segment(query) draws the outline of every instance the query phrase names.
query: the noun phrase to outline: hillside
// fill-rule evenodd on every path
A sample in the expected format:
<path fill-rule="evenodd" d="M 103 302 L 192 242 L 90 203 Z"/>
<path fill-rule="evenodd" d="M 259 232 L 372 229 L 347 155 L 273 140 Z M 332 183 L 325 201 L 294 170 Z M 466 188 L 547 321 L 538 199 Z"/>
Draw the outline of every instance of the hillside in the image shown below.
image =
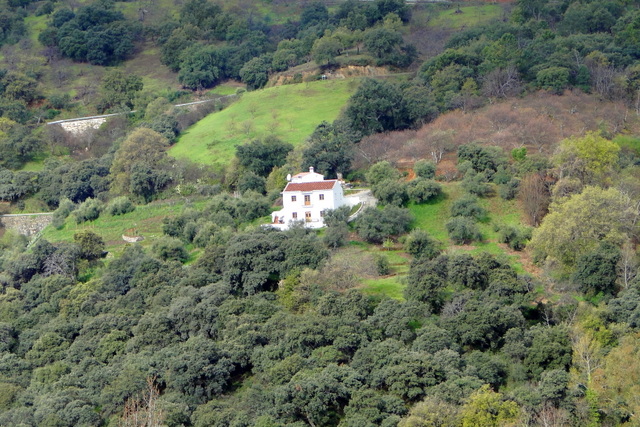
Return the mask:
<path fill-rule="evenodd" d="M 640 7 L 637 2 L 561 0 L 414 3 L 402 1 L 170 0 L 144 1 L 0 0 L 0 213 L 50 212 L 51 225 L 29 237 L 0 226 L 0 426 L 326 427 L 627 426 L 638 424 L 640 363 L 640 53 Z M 116 112 L 99 128 L 76 134 L 45 122 L 100 112 Z M 329 209 L 344 194 L 366 193 L 360 204 Z M 319 174 L 299 174 L 295 193 L 282 192 L 294 175 L 312 167 Z M 234 95 L 184 108 L 175 104 L 226 95 Z M 273 211 L 279 218 L 304 220 L 268 227 Z"/>
<path fill-rule="evenodd" d="M 183 132 L 175 145 L 169 150 L 169 154 L 177 158 L 185 158 L 198 163 L 223 165 L 228 164 L 235 154 L 235 147 L 240 144 L 272 135 L 299 147 L 322 121 L 333 122 L 351 95 L 357 89 L 358 79 L 344 79 L 311 82 L 272 87 L 260 91 L 244 93 L 240 99 L 221 111 L 208 116 Z"/>

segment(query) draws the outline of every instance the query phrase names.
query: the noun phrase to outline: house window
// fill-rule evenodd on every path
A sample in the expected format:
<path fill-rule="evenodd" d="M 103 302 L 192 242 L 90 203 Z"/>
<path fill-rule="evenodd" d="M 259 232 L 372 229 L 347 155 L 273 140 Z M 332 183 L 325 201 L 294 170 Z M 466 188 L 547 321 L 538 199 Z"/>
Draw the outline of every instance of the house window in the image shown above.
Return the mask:
<path fill-rule="evenodd" d="M 320 217 L 324 217 L 325 215 L 325 210 L 321 210 L 323 211 L 320 211 Z"/>
<path fill-rule="evenodd" d="M 310 222 L 311 220 L 311 213 L 312 212 L 309 211 L 305 212 L 305 220 L 306 222 Z"/>
<path fill-rule="evenodd" d="M 293 195 L 292 197 L 291 195 L 291 200 L 292 202 L 296 202 L 297 199 L 295 195 Z"/>
<path fill-rule="evenodd" d="M 294 220 L 297 219 L 298 215 L 297 217 L 297 212 L 293 212 L 292 215 L 292 217 Z"/>
<path fill-rule="evenodd" d="M 319 200 L 324 200 L 324 194 L 320 194 L 319 196 Z"/>
<path fill-rule="evenodd" d="M 310 205 L 311 203 L 311 196 L 309 195 L 304 195 L 304 204 L 306 205 Z"/>

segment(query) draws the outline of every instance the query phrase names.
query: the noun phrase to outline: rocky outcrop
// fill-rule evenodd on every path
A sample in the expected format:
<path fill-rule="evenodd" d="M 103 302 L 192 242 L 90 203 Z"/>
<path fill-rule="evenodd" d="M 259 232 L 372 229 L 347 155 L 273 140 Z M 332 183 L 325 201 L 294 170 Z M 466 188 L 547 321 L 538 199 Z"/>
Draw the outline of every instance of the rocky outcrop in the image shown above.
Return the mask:
<path fill-rule="evenodd" d="M 102 117 L 103 118 L 98 118 L 82 120 L 66 122 L 60 123 L 60 126 L 66 131 L 72 134 L 76 135 L 84 133 L 89 130 L 98 129 L 102 124 L 106 122 L 106 118 Z"/>
<path fill-rule="evenodd" d="M 0 216 L 0 223 L 5 229 L 17 231 L 20 234 L 27 236 L 32 236 L 43 230 L 46 226 L 50 224 L 53 218 L 51 213 L 39 213 L 37 214 L 25 214 L 3 215 Z"/>

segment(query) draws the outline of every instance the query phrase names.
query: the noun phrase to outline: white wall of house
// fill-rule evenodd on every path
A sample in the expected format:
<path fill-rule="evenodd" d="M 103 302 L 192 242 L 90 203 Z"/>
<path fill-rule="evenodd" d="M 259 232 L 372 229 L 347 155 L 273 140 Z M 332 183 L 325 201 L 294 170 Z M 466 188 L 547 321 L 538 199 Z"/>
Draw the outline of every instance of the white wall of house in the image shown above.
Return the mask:
<path fill-rule="evenodd" d="M 272 225 L 285 230 L 291 221 L 304 221 L 306 226 L 312 228 L 319 228 L 324 226 L 323 214 L 325 210 L 335 209 L 346 204 L 341 183 L 336 180 L 324 180 L 324 175 L 315 173 L 311 167 L 309 172 L 296 174 L 291 179 L 290 183 L 283 192 L 283 209 L 272 213 Z M 305 184 L 303 190 L 289 189 L 296 188 L 297 184 Z"/>

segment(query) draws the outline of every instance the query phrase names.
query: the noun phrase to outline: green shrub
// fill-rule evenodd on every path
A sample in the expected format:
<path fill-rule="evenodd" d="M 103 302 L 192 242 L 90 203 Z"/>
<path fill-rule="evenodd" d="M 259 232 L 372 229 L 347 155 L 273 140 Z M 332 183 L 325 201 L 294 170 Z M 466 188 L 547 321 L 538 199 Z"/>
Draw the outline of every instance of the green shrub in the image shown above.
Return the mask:
<path fill-rule="evenodd" d="M 411 200 L 418 204 L 426 202 L 439 196 L 442 192 L 442 185 L 432 179 L 422 178 L 418 178 L 408 183 L 408 195 Z"/>
<path fill-rule="evenodd" d="M 498 188 L 498 193 L 501 198 L 505 200 L 512 200 L 517 196 L 519 188 L 520 183 L 520 179 L 514 177 L 511 180 L 504 184 L 501 184 Z"/>
<path fill-rule="evenodd" d="M 60 200 L 58 209 L 53 213 L 52 220 L 52 225 L 57 229 L 61 229 L 64 225 L 66 219 L 69 215 L 72 212 L 76 209 L 76 205 L 70 200 L 65 198 Z"/>
<path fill-rule="evenodd" d="M 104 207 L 103 203 L 97 199 L 87 198 L 73 213 L 77 224 L 79 224 L 88 221 L 92 221 L 98 218 L 100 214 Z"/>
<path fill-rule="evenodd" d="M 429 179 L 434 179 L 436 170 L 436 165 L 432 162 L 428 160 L 421 160 L 416 162 L 414 166 L 414 172 L 416 173 L 417 177 Z"/>
<path fill-rule="evenodd" d="M 121 215 L 131 212 L 135 210 L 135 206 L 128 197 L 124 196 L 120 196 L 110 201 L 105 211 L 110 215 L 114 216 Z"/>
<path fill-rule="evenodd" d="M 181 240 L 170 237 L 163 237 L 152 244 L 152 252 L 159 258 L 163 260 L 174 260 L 182 262 L 186 261 L 188 258 L 188 254 Z"/>
<path fill-rule="evenodd" d="M 476 223 L 469 217 L 458 216 L 450 219 L 446 225 L 447 230 L 452 241 L 457 244 L 467 244 L 473 241 L 478 241 L 482 239 L 482 237 Z"/>
<path fill-rule="evenodd" d="M 407 189 L 407 185 L 403 182 L 392 179 L 386 179 L 380 182 L 379 182 L 372 186 L 372 193 L 381 203 L 386 205 L 403 206 L 409 199 Z"/>
<path fill-rule="evenodd" d="M 485 219 L 487 215 L 487 211 L 478 204 L 478 198 L 471 195 L 467 195 L 457 200 L 452 204 L 451 209 L 451 216 L 454 217 L 460 216 L 472 218 L 479 220 Z"/>
<path fill-rule="evenodd" d="M 520 251 L 524 249 L 531 236 L 532 231 L 531 228 L 522 228 L 506 225 L 498 225 L 496 230 L 499 234 L 499 242 L 508 244 L 511 249 L 518 251 Z"/>

